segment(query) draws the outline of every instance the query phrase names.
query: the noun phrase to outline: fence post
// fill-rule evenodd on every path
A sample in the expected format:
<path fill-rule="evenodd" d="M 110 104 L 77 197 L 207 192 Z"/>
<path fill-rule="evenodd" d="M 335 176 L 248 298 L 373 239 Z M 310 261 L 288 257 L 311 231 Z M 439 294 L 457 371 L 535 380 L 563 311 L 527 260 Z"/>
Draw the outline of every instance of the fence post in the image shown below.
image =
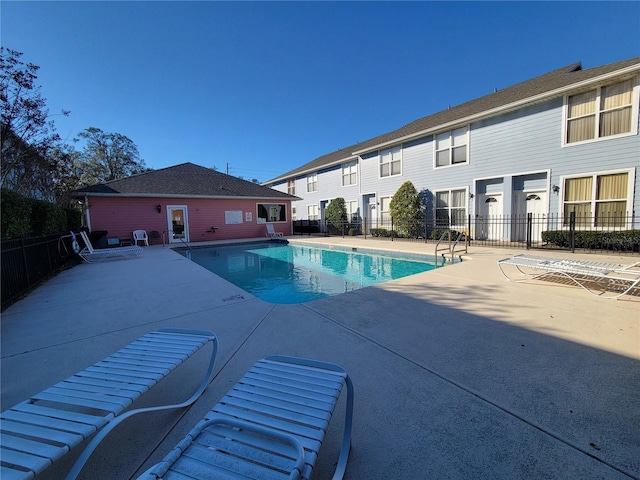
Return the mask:
<path fill-rule="evenodd" d="M 393 243 L 394 239 L 394 226 L 393 217 L 391 217 L 391 240 Z"/>
<path fill-rule="evenodd" d="M 529 250 L 531 249 L 532 237 L 532 213 L 530 212 L 528 213 L 527 213 L 526 234 L 526 249 Z"/>
<path fill-rule="evenodd" d="M 471 214 L 468 214 L 468 225 L 466 239 L 466 245 L 467 249 L 470 245 L 471 229 Z"/>
<path fill-rule="evenodd" d="M 575 254 L 575 232 L 576 218 L 576 214 L 573 210 L 570 214 L 570 222 L 569 235 L 570 251 Z"/>

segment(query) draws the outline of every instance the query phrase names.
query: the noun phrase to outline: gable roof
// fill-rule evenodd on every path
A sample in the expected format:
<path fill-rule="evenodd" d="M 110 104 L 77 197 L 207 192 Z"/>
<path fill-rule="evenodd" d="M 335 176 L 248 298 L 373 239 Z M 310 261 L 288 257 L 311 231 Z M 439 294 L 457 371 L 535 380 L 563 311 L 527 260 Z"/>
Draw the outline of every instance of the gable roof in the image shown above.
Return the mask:
<path fill-rule="evenodd" d="M 251 182 L 188 162 L 174 166 L 152 171 L 75 190 L 71 195 L 75 197 L 96 196 L 159 197 L 234 198 L 274 199 L 297 200 L 297 197 Z"/>
<path fill-rule="evenodd" d="M 623 75 L 640 71 L 640 56 L 630 59 L 584 70 L 580 62 L 574 63 L 534 78 L 481 97 L 416 120 L 396 130 L 375 137 L 369 140 L 329 153 L 269 181 L 264 184 L 270 184 L 356 158 L 358 154 L 374 151 L 429 134 L 439 130 L 449 129 L 472 121 L 491 116 L 524 106 L 566 94 L 567 92 L 578 90 L 610 76 Z"/>

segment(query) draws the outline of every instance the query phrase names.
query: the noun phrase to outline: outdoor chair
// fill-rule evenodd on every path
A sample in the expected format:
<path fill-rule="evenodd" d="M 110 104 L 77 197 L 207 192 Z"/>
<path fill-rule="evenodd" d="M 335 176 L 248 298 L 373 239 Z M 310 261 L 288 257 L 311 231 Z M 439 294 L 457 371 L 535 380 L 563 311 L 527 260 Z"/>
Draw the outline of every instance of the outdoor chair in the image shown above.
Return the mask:
<path fill-rule="evenodd" d="M 562 277 L 568 279 L 582 288 L 589 293 L 601 298 L 616 299 L 630 292 L 640 284 L 640 261 L 626 265 L 555 258 L 534 256 L 522 254 L 497 261 L 498 266 L 504 277 L 511 281 L 520 282 L 546 277 Z M 504 269 L 508 265 L 513 266 L 521 276 L 521 278 L 511 278 Z M 593 285 L 599 287 L 601 291 L 594 290 Z M 611 294 L 605 295 L 604 291 L 613 291 Z"/>
<path fill-rule="evenodd" d="M 267 232 L 266 236 L 272 238 L 278 237 L 282 237 L 283 236 L 283 232 L 276 232 L 272 224 L 266 224 L 266 228 Z"/>
<path fill-rule="evenodd" d="M 67 478 L 75 478 L 91 453 L 100 442 L 115 426 L 133 414 L 185 407 L 194 403 L 211 381 L 218 345 L 217 337 L 211 331 L 167 328 L 145 334 L 127 346 L 99 362 L 75 374 L 1 413 L 2 432 L 0 477 L 4 480 L 28 480 L 39 474 L 91 436 L 96 434 L 82 453 Z M 212 350 L 207 371 L 200 385 L 189 399 L 179 404 L 145 407 L 121 413 L 143 394 L 210 342 Z"/>
<path fill-rule="evenodd" d="M 99 249 L 94 249 L 86 232 L 82 231 L 79 233 L 85 245 L 85 247 L 81 250 L 77 246 L 77 239 L 75 234 L 71 231 L 72 242 L 74 249 L 82 259 L 88 263 L 97 262 L 112 258 L 134 258 L 140 256 L 142 253 L 142 247 L 138 246 L 129 246 Z"/>
<path fill-rule="evenodd" d="M 294 479 L 310 477 L 333 412 L 345 383 L 347 390 L 345 422 L 341 448 L 333 480 L 343 479 L 350 450 L 353 403 L 353 386 L 347 372 L 337 365 L 320 361 L 283 356 L 271 356 L 258 361 L 163 460 L 145 472 L 138 480 L 151 480 L 181 478 L 209 478 Z"/>
<path fill-rule="evenodd" d="M 149 246 L 149 242 L 147 232 L 144 230 L 136 230 L 134 231 L 133 232 L 133 244 L 137 246 L 139 241 L 143 241 L 146 246 Z"/>

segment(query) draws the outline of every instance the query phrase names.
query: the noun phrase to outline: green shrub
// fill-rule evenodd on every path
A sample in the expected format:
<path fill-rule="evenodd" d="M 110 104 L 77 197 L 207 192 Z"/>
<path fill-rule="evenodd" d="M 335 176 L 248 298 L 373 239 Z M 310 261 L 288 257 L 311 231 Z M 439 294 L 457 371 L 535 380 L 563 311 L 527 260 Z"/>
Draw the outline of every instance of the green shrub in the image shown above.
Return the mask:
<path fill-rule="evenodd" d="M 81 212 L 73 208 L 64 208 L 47 202 L 26 197 L 10 190 L 2 189 L 0 200 L 2 211 L 1 219 L 2 239 L 21 238 L 32 236 L 51 235 L 71 230 L 78 231 L 81 225 Z"/>
<path fill-rule="evenodd" d="M 451 239 L 453 240 L 457 239 L 458 236 L 460 232 L 459 232 L 455 230 L 436 228 L 431 233 L 429 237 L 430 239 L 435 240 L 440 240 L 443 234 L 447 233 L 449 230 L 451 233 Z"/>
<path fill-rule="evenodd" d="M 616 250 L 619 251 L 638 251 L 640 248 L 640 230 L 625 230 L 623 231 L 575 231 L 574 244 L 575 248 Z M 548 244 L 556 246 L 560 248 L 566 248 L 570 247 L 570 231 L 565 230 L 542 231 L 542 241 Z"/>

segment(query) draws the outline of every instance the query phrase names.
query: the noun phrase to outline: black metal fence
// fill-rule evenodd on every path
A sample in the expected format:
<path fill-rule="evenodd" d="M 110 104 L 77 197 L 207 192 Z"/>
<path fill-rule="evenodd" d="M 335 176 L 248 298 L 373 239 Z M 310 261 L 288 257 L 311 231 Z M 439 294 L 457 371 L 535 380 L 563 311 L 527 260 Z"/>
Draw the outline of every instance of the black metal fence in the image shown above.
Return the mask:
<path fill-rule="evenodd" d="M 447 219 L 430 220 L 422 219 L 409 222 L 399 222 L 390 217 L 377 219 L 359 218 L 336 224 L 314 220 L 301 220 L 294 223 L 293 233 L 305 235 L 373 237 L 392 241 L 437 242 L 444 233 L 451 230 L 454 238 L 461 234 L 470 245 L 522 249 L 560 249 L 572 251 L 579 250 L 628 253 L 640 253 L 640 222 L 632 215 L 598 216 L 581 216 L 573 213 L 565 217 L 561 215 L 538 215 L 468 216 L 453 224 Z"/>
<path fill-rule="evenodd" d="M 3 310 L 50 276 L 67 267 L 78 263 L 79 257 L 73 253 L 70 238 L 63 235 L 58 235 L 1 241 L 1 302 Z"/>

